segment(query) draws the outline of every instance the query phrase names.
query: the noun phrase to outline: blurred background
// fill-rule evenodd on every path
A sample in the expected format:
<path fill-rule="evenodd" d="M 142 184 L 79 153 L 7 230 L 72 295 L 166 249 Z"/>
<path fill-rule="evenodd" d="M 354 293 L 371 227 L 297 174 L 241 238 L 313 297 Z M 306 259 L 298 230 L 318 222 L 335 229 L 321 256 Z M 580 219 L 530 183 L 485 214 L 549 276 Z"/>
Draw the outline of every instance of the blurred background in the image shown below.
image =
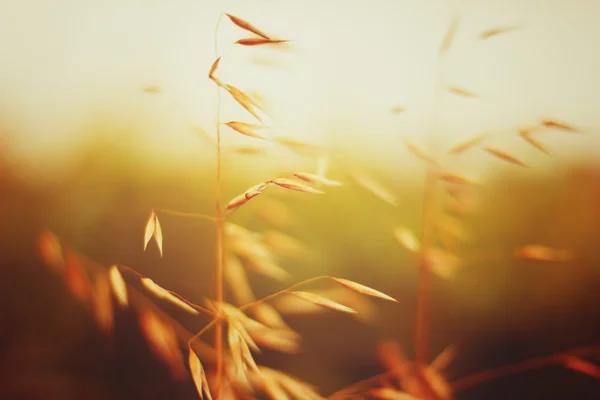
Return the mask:
<path fill-rule="evenodd" d="M 266 136 L 291 138 L 327 149 L 330 156 L 326 176 L 345 183 L 318 196 L 272 188 L 231 215 L 231 221 L 254 231 L 282 230 L 311 249 L 309 257 L 281 261 L 294 282 L 323 274 L 344 277 L 374 287 L 398 299 L 398 304 L 371 301 L 364 320 L 332 312 L 289 316 L 289 322 L 303 337 L 303 352 L 293 356 L 267 353 L 258 360 L 316 384 L 324 395 L 381 371 L 375 349 L 381 339 L 395 339 L 412 357 L 418 271 L 413 257 L 394 240 L 393 229 L 402 225 L 420 235 L 425 164 L 407 150 L 404 140 L 416 144 L 453 172 L 478 181 L 470 193 L 477 205 L 451 217 L 468 235 L 457 251 L 466 260 L 453 280 L 432 276 L 431 354 L 455 343 L 459 354 L 448 370 L 450 381 L 478 371 L 579 346 L 598 344 L 600 337 L 600 251 L 596 245 L 600 232 L 599 118 L 596 111 L 600 61 L 596 53 L 600 4 L 581 0 L 441 1 L 388 0 L 316 1 L 65 1 L 21 0 L 0 4 L 0 247 L 0 369 L 0 397 L 10 399 L 195 398 L 192 382 L 174 382 L 145 346 L 131 314 L 117 313 L 115 336 L 110 343 L 96 330 L 93 319 L 45 268 L 36 253 L 35 240 L 40 229 L 50 229 L 71 246 L 101 265 L 123 264 L 198 303 L 214 296 L 214 224 L 158 212 L 164 235 L 164 257 L 152 243 L 143 251 L 144 227 L 152 208 L 214 215 L 216 87 L 206 76 L 216 56 L 223 56 L 217 76 L 251 95 L 268 113 Z M 223 200 L 228 201 L 254 184 L 286 172 L 317 172 L 321 159 L 223 128 Z M 600 384 L 595 379 L 557 366 L 488 383 L 457 394 L 457 399 L 599 398 Z M 242 47 L 231 44 L 247 34 L 225 18 L 215 27 L 222 11 L 241 17 L 267 32 L 292 41 L 288 47 Z M 512 251 L 528 243 L 571 248 L 576 258 L 566 263 L 516 261 Z M 459 156 L 446 155 L 447 148 L 483 133 L 491 135 L 485 143 L 523 160 L 530 168 L 511 165 L 475 147 Z M 545 117 L 568 122 L 579 131 L 545 130 L 537 137 L 552 154 L 546 155 L 517 136 L 518 129 L 536 124 Z M 358 172 L 379 183 L 397 199 L 397 206 L 382 201 L 352 179 Z M 222 92 L 221 120 L 253 122 L 249 114 Z M 451 50 L 438 62 L 438 48 L 454 16 L 459 16 L 458 28 Z M 252 275 L 251 280 L 258 297 L 285 288 L 283 283 Z M 439 85 L 466 88 L 477 97 L 463 97 L 435 89 L 437 69 Z M 509 28 L 505 34 L 479 41 L 478 34 L 497 27 Z M 192 331 L 203 326 L 169 310 Z M 248 146 L 258 146 L 256 153 L 239 151 Z"/>

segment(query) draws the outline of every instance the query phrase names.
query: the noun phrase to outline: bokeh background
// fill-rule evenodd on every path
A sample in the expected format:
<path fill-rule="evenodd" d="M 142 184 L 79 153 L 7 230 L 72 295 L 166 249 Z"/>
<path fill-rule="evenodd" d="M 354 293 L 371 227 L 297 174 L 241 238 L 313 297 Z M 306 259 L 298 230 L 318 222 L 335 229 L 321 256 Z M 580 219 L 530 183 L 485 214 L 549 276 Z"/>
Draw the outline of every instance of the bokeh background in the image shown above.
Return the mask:
<path fill-rule="evenodd" d="M 393 338 L 412 355 L 417 271 L 414 261 L 395 241 L 391 229 L 402 224 L 420 234 L 424 165 L 404 148 L 404 139 L 425 147 L 432 143 L 436 158 L 457 172 L 478 180 L 477 209 L 459 220 L 472 237 L 465 249 L 487 255 L 464 266 L 453 281 L 433 277 L 431 353 L 435 354 L 450 344 L 457 344 L 458 356 L 448 371 L 450 379 L 531 357 L 599 342 L 600 254 L 596 243 L 600 233 L 600 183 L 597 103 L 599 59 L 594 51 L 600 31 L 596 22 L 600 5 L 582 0 L 566 2 L 543 0 L 458 2 L 401 0 L 337 1 L 60 1 L 22 0 L 0 4 L 0 106 L 0 194 L 1 298 L 0 317 L 1 397 L 35 399 L 194 398 L 193 384 L 170 381 L 165 369 L 149 354 L 130 314 L 118 314 L 115 340 L 111 345 L 96 331 L 91 318 L 37 259 L 33 240 L 40 228 L 47 228 L 101 265 L 124 264 L 197 302 L 214 296 L 214 227 L 210 222 L 158 214 L 164 231 L 164 258 L 152 244 L 143 252 L 143 229 L 152 208 L 214 215 L 215 153 L 209 139 L 215 137 L 216 90 L 206 74 L 215 57 L 215 33 L 222 79 L 260 97 L 270 114 L 268 135 L 282 135 L 324 146 L 333 154 L 327 176 L 347 184 L 318 196 L 273 189 L 246 204 L 230 220 L 255 231 L 282 229 L 312 249 L 310 258 L 282 262 L 295 281 L 326 274 L 345 277 L 382 290 L 399 300 L 397 305 L 373 301 L 373 316 L 368 322 L 332 312 L 289 317 L 290 324 L 304 336 L 303 352 L 293 357 L 267 353 L 260 360 L 316 384 L 324 395 L 381 371 L 375 355 L 378 340 Z M 316 171 L 318 159 L 244 137 L 223 127 L 223 198 L 227 201 L 255 183 L 288 171 Z M 459 399 L 599 398 L 600 384 L 590 377 L 555 367 L 492 382 L 459 394 Z M 215 32 L 220 12 L 235 14 L 280 37 L 294 39 L 289 49 L 240 48 L 230 45 L 245 34 L 224 18 Z M 521 168 L 496 160 L 477 148 L 454 160 L 442 154 L 445 148 L 485 131 L 495 135 L 488 142 L 524 160 L 532 168 Z M 442 64 L 441 82 L 468 88 L 480 96 L 466 99 L 446 94 L 434 95 L 437 50 L 454 14 L 461 18 L 454 46 Z M 548 117 L 574 123 L 584 134 L 548 131 L 540 137 L 552 152 L 552 158 L 525 144 L 515 130 Z M 532 243 L 571 247 L 578 257 L 571 263 L 516 262 L 511 256 L 513 248 Z M 358 171 L 374 178 L 397 196 L 398 206 L 388 205 L 352 182 L 349 174 Z M 291 222 L 282 228 L 260 217 L 274 200 L 287 206 Z M 223 96 L 222 119 L 251 121 L 239 106 Z M 284 288 L 283 284 L 260 277 L 251 278 L 258 296 Z M 476 40 L 480 31 L 499 26 L 518 28 L 488 41 Z M 264 154 L 242 155 L 229 151 L 233 146 L 264 145 Z M 201 328 L 200 322 L 181 319 L 191 329 Z"/>

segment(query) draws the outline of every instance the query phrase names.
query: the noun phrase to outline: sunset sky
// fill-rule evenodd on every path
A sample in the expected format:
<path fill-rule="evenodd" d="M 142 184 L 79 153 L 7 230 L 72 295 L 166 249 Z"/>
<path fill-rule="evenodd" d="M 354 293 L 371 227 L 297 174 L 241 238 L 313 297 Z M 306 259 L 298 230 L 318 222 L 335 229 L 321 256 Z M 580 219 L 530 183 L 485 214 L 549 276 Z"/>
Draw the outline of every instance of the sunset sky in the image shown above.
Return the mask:
<path fill-rule="evenodd" d="M 219 76 L 245 91 L 259 93 L 267 102 L 276 133 L 371 155 L 409 160 L 401 140 L 406 139 L 426 147 L 428 133 L 434 132 L 438 150 L 488 130 L 501 136 L 489 143 L 535 162 L 547 157 L 521 143 L 513 133 L 517 127 L 548 117 L 566 121 L 588 132 L 586 137 L 550 132 L 544 140 L 556 153 L 589 154 L 600 147 L 598 101 L 600 61 L 598 54 L 600 3 L 587 0 L 496 0 L 451 2 L 444 0 L 265 0 L 257 1 L 155 0 L 64 0 L 58 1 L 24 0 L 2 2 L 0 17 L 2 120 L 16 141 L 14 151 L 32 160 L 40 156 L 64 160 L 89 138 L 81 133 L 96 117 L 121 119 L 135 127 L 140 148 L 176 157 L 192 154 L 205 146 L 188 126 L 197 124 L 213 135 L 217 91 L 206 75 L 214 59 L 215 24 L 223 11 L 239 16 L 277 37 L 293 40 L 289 49 L 232 46 L 233 41 L 249 35 L 223 18 L 218 31 L 218 54 L 223 56 Z M 444 93 L 438 96 L 438 122 L 433 119 L 436 51 L 454 15 L 461 19 L 453 46 L 441 66 L 443 84 L 463 87 L 481 96 L 475 100 Z M 225 98 L 221 119 L 254 122 L 239 106 Z M 494 27 L 516 27 L 514 31 L 483 41 L 476 39 L 479 33 Z M 256 143 L 224 128 L 224 143 Z M 142 88 L 153 84 L 162 88 L 159 94 L 145 93 Z M 399 115 L 390 112 L 395 105 L 407 109 Z"/>

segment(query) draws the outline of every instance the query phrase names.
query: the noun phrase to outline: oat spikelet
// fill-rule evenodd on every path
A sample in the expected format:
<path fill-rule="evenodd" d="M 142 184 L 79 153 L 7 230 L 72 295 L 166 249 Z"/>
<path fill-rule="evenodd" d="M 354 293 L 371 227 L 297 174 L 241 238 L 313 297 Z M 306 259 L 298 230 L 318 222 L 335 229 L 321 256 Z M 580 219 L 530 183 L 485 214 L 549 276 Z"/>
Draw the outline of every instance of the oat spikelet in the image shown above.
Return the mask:
<path fill-rule="evenodd" d="M 339 182 L 334 180 L 327 179 L 322 176 L 304 172 L 300 172 L 298 173 L 294 173 L 293 175 L 300 179 L 309 183 L 315 184 L 319 184 L 324 186 L 335 187 L 343 185 Z"/>
<path fill-rule="evenodd" d="M 289 293 L 294 295 L 302 299 L 312 303 L 319 306 L 333 310 L 339 311 L 347 313 L 356 313 L 356 311 L 351 308 L 313 293 L 302 291 L 293 291 Z"/>
<path fill-rule="evenodd" d="M 263 124 L 263 121 L 253 108 L 258 107 L 253 100 L 239 89 L 231 85 L 225 85 L 226 89 L 235 100 L 254 117 Z"/>
<path fill-rule="evenodd" d="M 184 366 L 184 362 L 174 330 L 171 326 L 157 316 L 154 312 L 149 309 L 144 309 L 140 311 L 139 319 L 139 323 L 141 330 L 154 354 L 169 366 L 172 374 L 175 379 L 183 379 L 187 374 Z"/>
<path fill-rule="evenodd" d="M 346 279 L 338 278 L 331 278 L 331 279 L 345 287 L 358 293 L 390 301 L 397 302 L 397 300 L 388 295 L 384 293 L 366 286 Z"/>
<path fill-rule="evenodd" d="M 427 259 L 430 271 L 441 278 L 448 280 L 453 280 L 462 265 L 462 260 L 457 255 L 445 250 L 437 248 L 428 249 Z"/>
<path fill-rule="evenodd" d="M 240 39 L 233 44 L 237 44 L 245 46 L 252 46 L 272 44 L 280 44 L 288 42 L 288 40 L 272 39 L 264 38 L 261 37 L 257 38 L 246 38 Z"/>
<path fill-rule="evenodd" d="M 541 245 L 529 245 L 516 249 L 514 252 L 514 257 L 520 259 L 535 260 L 539 261 L 562 262 L 568 261 L 572 259 L 572 255 L 570 251 L 566 249 L 559 249 Z"/>
<path fill-rule="evenodd" d="M 412 231 L 404 227 L 398 227 L 394 229 L 393 234 L 398 243 L 408 250 L 412 252 L 418 252 L 420 249 L 420 245 L 419 241 Z"/>
<path fill-rule="evenodd" d="M 450 86 L 447 90 L 451 93 L 464 97 L 465 97 L 475 98 L 479 96 L 477 95 L 471 91 L 463 88 L 454 86 Z"/>
<path fill-rule="evenodd" d="M 463 142 L 459 143 L 451 148 L 448 152 L 449 154 L 453 154 L 455 155 L 460 154 L 480 143 L 489 136 L 486 134 L 481 134 Z"/>
<path fill-rule="evenodd" d="M 355 182 L 374 195 L 384 201 L 394 206 L 397 206 L 397 201 L 395 197 L 386 189 L 378 183 L 366 176 L 355 172 L 352 176 Z"/>
<path fill-rule="evenodd" d="M 182 309 L 194 315 L 198 315 L 200 313 L 184 301 L 159 285 L 149 278 L 143 277 L 141 281 L 144 287 L 155 296 L 163 299 L 168 301 Z"/>
<path fill-rule="evenodd" d="M 86 305 L 93 299 L 93 293 L 92 284 L 87 273 L 82 266 L 78 256 L 73 252 L 70 251 L 65 254 L 65 267 L 64 276 L 67 287 L 73 296 Z"/>
<path fill-rule="evenodd" d="M 212 400 L 212 398 L 205 371 L 199 359 L 193 350 L 189 345 L 188 347 L 188 363 L 193 380 L 199 396 L 201 400 L 203 400 L 205 393 L 208 400 Z"/>
<path fill-rule="evenodd" d="M 438 354 L 432 362 L 430 366 L 435 369 L 439 371 L 446 369 L 451 362 L 455 359 L 457 351 L 455 346 L 451 345 L 445 348 L 442 352 Z"/>
<path fill-rule="evenodd" d="M 255 34 L 265 39 L 270 39 L 270 37 L 266 34 L 248 22 L 240 18 L 227 13 L 224 14 L 234 23 L 234 24 L 243 29 L 250 32 Z"/>
<path fill-rule="evenodd" d="M 231 121 L 224 124 L 227 126 L 244 135 L 260 139 L 267 140 L 266 136 L 263 136 L 256 132 L 257 129 L 264 129 L 266 126 L 259 124 L 252 124 L 241 122 L 235 121 Z"/>
<path fill-rule="evenodd" d="M 500 159 L 513 164 L 524 167 L 528 168 L 528 165 L 527 165 L 515 157 L 508 154 L 502 151 L 489 147 L 484 147 L 483 149 L 490 154 Z"/>
<path fill-rule="evenodd" d="M 121 307 L 128 307 L 128 296 L 127 287 L 125 282 L 117 266 L 114 265 L 109 268 L 109 278 L 112 289 L 115 297 L 117 301 Z"/>
<path fill-rule="evenodd" d="M 596 365 L 577 357 L 571 357 L 566 357 L 564 362 L 564 366 L 570 369 L 593 377 L 600 380 L 600 368 Z"/>
<path fill-rule="evenodd" d="M 410 152 L 415 156 L 420 159 L 429 163 L 436 166 L 439 166 L 439 164 L 434 158 L 427 154 L 422 150 L 418 147 L 412 143 L 408 141 L 404 141 L 405 145 Z"/>
<path fill-rule="evenodd" d="M 451 22 L 448 29 L 446 34 L 440 46 L 440 53 L 447 52 L 450 48 L 453 42 L 457 32 L 459 24 L 459 19 L 456 17 L 454 17 Z"/>
<path fill-rule="evenodd" d="M 145 227 L 144 238 L 144 250 L 146 250 L 148 243 L 153 236 L 158 247 L 161 258 L 163 254 L 162 242 L 163 243 L 162 229 L 159 221 L 154 211 L 152 211 L 150 216 L 147 222 Z"/>
<path fill-rule="evenodd" d="M 518 26 L 507 26 L 503 27 L 500 27 L 492 28 L 482 32 L 478 35 L 479 40 L 484 40 L 497 36 L 510 32 L 520 29 L 519 28 Z"/>
<path fill-rule="evenodd" d="M 219 65 L 221 58 L 222 57 L 218 57 L 213 63 L 211 66 L 209 73 L 209 79 L 214 80 L 215 80 L 214 74 L 216 71 Z"/>
<path fill-rule="evenodd" d="M 320 194 L 324 193 L 324 192 L 306 185 L 301 184 L 285 178 L 276 178 L 271 182 L 276 185 L 290 190 L 309 193 L 313 193 Z"/>
<path fill-rule="evenodd" d="M 265 181 L 249 188 L 247 191 L 242 194 L 235 197 L 227 204 L 226 209 L 230 210 L 235 209 L 240 207 L 246 203 L 253 198 L 264 192 L 268 188 L 274 184 L 270 181 Z"/>

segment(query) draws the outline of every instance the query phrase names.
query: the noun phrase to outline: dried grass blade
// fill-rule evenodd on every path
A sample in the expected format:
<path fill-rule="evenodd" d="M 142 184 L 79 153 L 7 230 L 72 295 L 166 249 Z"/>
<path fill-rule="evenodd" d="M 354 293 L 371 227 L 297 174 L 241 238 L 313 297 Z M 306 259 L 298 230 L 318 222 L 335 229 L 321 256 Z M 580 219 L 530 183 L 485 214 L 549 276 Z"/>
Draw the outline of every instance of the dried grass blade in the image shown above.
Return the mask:
<path fill-rule="evenodd" d="M 600 368 L 596 365 L 577 357 L 566 357 L 564 363 L 565 367 L 573 370 L 593 377 L 600 380 Z"/>
<path fill-rule="evenodd" d="M 448 152 L 450 154 L 458 154 L 462 153 L 467 150 L 482 142 L 484 139 L 488 137 L 488 134 L 483 134 L 474 137 L 470 139 L 463 142 L 459 143 L 451 148 Z"/>
<path fill-rule="evenodd" d="M 356 311 L 351 308 L 313 293 L 301 291 L 292 291 L 287 293 L 289 293 L 302 299 L 322 307 L 351 314 L 356 313 Z"/>
<path fill-rule="evenodd" d="M 235 121 L 231 121 L 224 124 L 232 129 L 244 135 L 264 140 L 267 140 L 267 138 L 255 132 L 258 129 L 265 128 L 265 126 L 260 124 L 252 124 L 241 122 Z"/>
<path fill-rule="evenodd" d="M 439 167 L 439 164 L 434 158 L 427 154 L 422 150 L 418 147 L 412 143 L 408 141 L 404 141 L 405 145 L 410 152 L 415 156 L 418 158 L 431 164 Z"/>
<path fill-rule="evenodd" d="M 331 279 L 345 287 L 358 293 L 390 301 L 397 302 L 397 300 L 386 294 L 377 290 L 371 288 L 362 284 L 357 283 L 346 279 L 340 278 L 331 278 Z"/>
<path fill-rule="evenodd" d="M 153 236 L 155 232 L 156 228 L 156 215 L 153 210 L 149 217 L 145 227 L 144 236 L 144 249 L 145 251 L 150 240 Z"/>
<path fill-rule="evenodd" d="M 39 252 L 44 262 L 54 270 L 59 273 L 64 271 L 65 264 L 62 247 L 58 238 L 55 234 L 49 231 L 43 231 L 38 238 L 38 246 Z"/>
<path fill-rule="evenodd" d="M 576 133 L 580 133 L 582 132 L 571 125 L 560 121 L 548 119 L 544 119 L 539 123 L 542 125 L 547 128 L 552 128 Z"/>
<path fill-rule="evenodd" d="M 393 234 L 398 243 L 408 250 L 417 253 L 420 249 L 420 243 L 419 241 L 412 231 L 404 227 L 398 227 L 394 229 Z"/>
<path fill-rule="evenodd" d="M 503 27 L 498 27 L 489 29 L 482 32 L 478 35 L 479 40 L 484 40 L 497 36 L 510 32 L 520 29 L 520 27 L 516 26 L 507 26 Z"/>
<path fill-rule="evenodd" d="M 158 218 L 155 213 L 154 217 L 155 219 L 155 225 L 154 238 L 158 248 L 161 258 L 163 255 L 163 237 L 162 230 L 160 222 Z"/>
<path fill-rule="evenodd" d="M 141 281 L 144 287 L 150 292 L 157 297 L 168 301 L 182 309 L 194 315 L 198 315 L 200 313 L 184 301 L 159 285 L 149 278 L 143 277 Z"/>
<path fill-rule="evenodd" d="M 342 183 L 334 180 L 327 179 L 322 176 L 304 172 L 300 172 L 298 173 L 294 173 L 293 175 L 300 179 L 309 183 L 316 184 L 320 184 L 324 186 L 335 187 L 342 186 Z"/>
<path fill-rule="evenodd" d="M 260 117 L 255 111 L 254 108 L 256 105 L 254 101 L 247 95 L 237 88 L 231 85 L 225 85 L 226 89 L 234 99 L 237 102 L 253 116 L 262 123 L 264 122 Z"/>
<path fill-rule="evenodd" d="M 453 42 L 457 32 L 459 25 L 459 19 L 456 17 L 454 17 L 451 22 L 449 26 L 445 36 L 440 46 L 439 52 L 442 53 L 447 52 L 450 48 Z"/>
<path fill-rule="evenodd" d="M 306 185 L 301 184 L 285 178 L 277 178 L 272 181 L 275 185 L 291 190 L 302 192 L 319 194 L 323 194 L 324 192 Z"/>
<path fill-rule="evenodd" d="M 101 272 L 96 275 L 94 286 L 94 294 L 93 303 L 94 315 L 99 328 L 106 333 L 112 332 L 114 327 L 114 315 L 112 302 L 110 281 L 106 272 Z"/>
<path fill-rule="evenodd" d="M 255 34 L 265 39 L 270 39 L 270 37 L 266 34 L 248 22 L 240 18 L 227 13 L 224 14 L 234 23 L 234 24 L 243 29 L 250 32 Z"/>
<path fill-rule="evenodd" d="M 508 154 L 502 151 L 492 148 L 488 147 L 484 147 L 483 149 L 490 154 L 500 159 L 513 164 L 524 167 L 528 168 L 528 165 L 527 165 L 515 157 Z"/>
<path fill-rule="evenodd" d="M 215 80 L 214 75 L 219 65 L 221 58 L 222 57 L 218 57 L 213 63 L 211 66 L 209 73 L 209 79 L 214 80 Z"/>
<path fill-rule="evenodd" d="M 480 96 L 471 91 L 460 87 L 452 86 L 447 89 L 450 93 L 464 97 L 476 98 Z"/>
<path fill-rule="evenodd" d="M 519 259 L 523 259 L 540 261 L 561 262 L 572 260 L 572 255 L 570 251 L 566 249 L 559 249 L 541 245 L 529 245 L 519 248 L 514 251 L 514 256 Z"/>
<path fill-rule="evenodd" d="M 519 136 L 525 141 L 537 149 L 546 154 L 550 156 L 552 156 L 552 155 L 548 149 L 539 141 L 535 139 L 528 134 L 520 134 Z"/>
<path fill-rule="evenodd" d="M 140 311 L 139 322 L 141 330 L 147 341 L 152 351 L 169 366 L 173 377 L 176 379 L 184 379 L 187 375 L 184 365 L 183 357 L 174 331 L 172 327 L 157 316 L 154 312 L 149 309 L 144 309 Z"/>
<path fill-rule="evenodd" d="M 398 205 L 396 198 L 386 189 L 378 183 L 373 180 L 362 174 L 354 173 L 352 177 L 355 182 L 374 195 L 380 199 L 394 206 Z"/>
<path fill-rule="evenodd" d="M 240 39 L 233 44 L 237 44 L 245 46 L 252 46 L 272 44 L 280 44 L 288 42 L 288 40 L 272 39 L 265 38 L 259 37 L 261 38 L 246 38 Z"/>
<path fill-rule="evenodd" d="M 188 346 L 189 355 L 188 356 L 188 363 L 190 370 L 196 389 L 201 400 L 205 399 L 204 398 L 204 392 L 208 392 L 207 394 L 207 398 L 211 399 L 209 388 L 204 369 L 200 360 L 190 346 Z"/>
<path fill-rule="evenodd" d="M 243 194 L 239 195 L 234 198 L 227 204 L 226 209 L 230 210 L 238 208 L 243 205 L 250 200 L 255 197 L 262 193 L 273 184 L 271 181 L 265 181 L 253 186 L 247 190 Z"/>
<path fill-rule="evenodd" d="M 117 266 L 114 265 L 109 268 L 109 277 L 112 289 L 115 297 L 117 301 L 121 307 L 128 307 L 128 296 L 127 287 L 125 282 Z"/>

